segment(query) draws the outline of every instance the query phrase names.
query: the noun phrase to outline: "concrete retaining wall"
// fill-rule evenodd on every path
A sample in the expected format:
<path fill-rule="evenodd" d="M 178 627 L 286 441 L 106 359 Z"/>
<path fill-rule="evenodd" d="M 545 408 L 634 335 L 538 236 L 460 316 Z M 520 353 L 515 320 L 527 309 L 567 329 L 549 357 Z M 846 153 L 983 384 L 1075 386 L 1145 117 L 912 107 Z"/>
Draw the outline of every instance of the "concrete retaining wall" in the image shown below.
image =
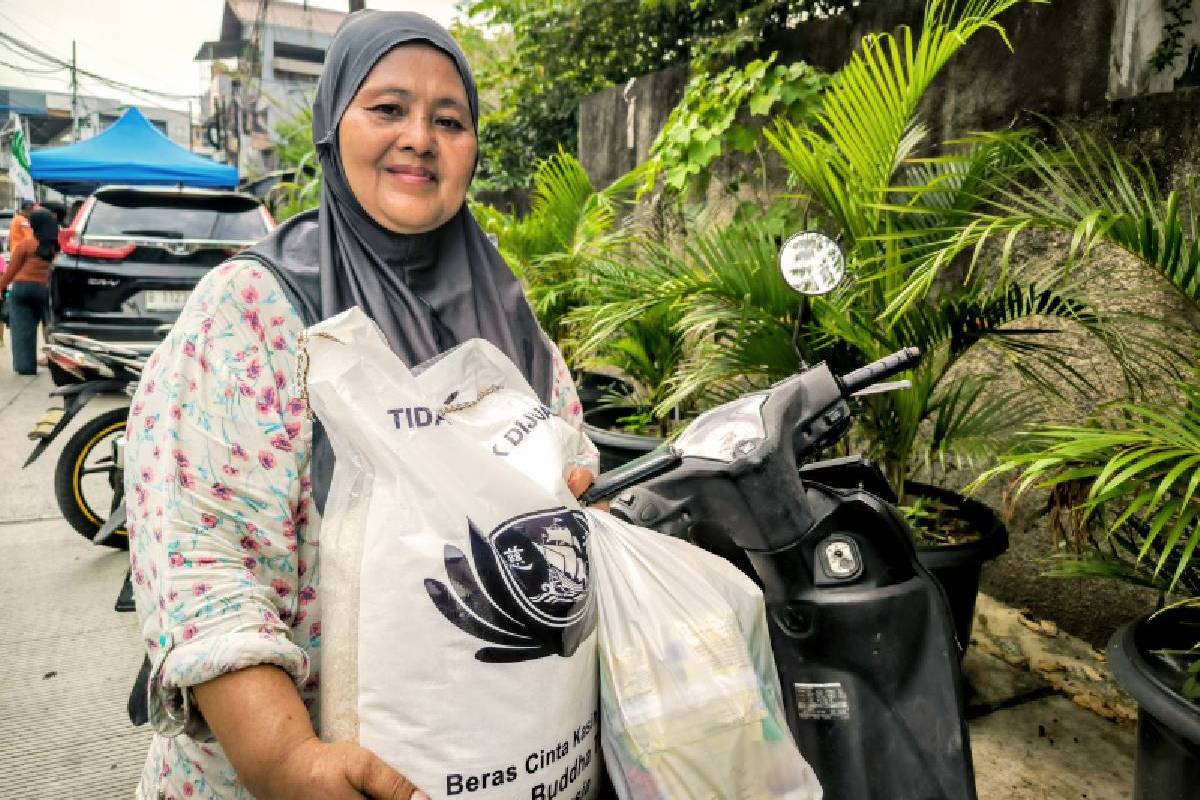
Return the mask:
<path fill-rule="evenodd" d="M 1154 0 L 1054 0 L 1053 4 L 1015 7 L 1002 20 L 1016 53 L 1011 53 L 996 34 L 984 30 L 949 64 L 925 98 L 924 113 L 935 142 L 975 129 L 1000 127 L 1027 111 L 1053 116 L 1083 113 L 1104 106 L 1113 68 L 1112 37 L 1125 41 L 1115 22 L 1131 16 L 1127 7 L 1158 3 Z M 605 184 L 647 157 L 652 142 L 681 95 L 686 81 L 686 68 L 681 66 L 634 79 L 630 88 L 620 85 L 584 98 L 579 112 L 579 155 L 586 170 L 596 183 Z M 803 60 L 830 72 L 840 67 L 861 37 L 870 31 L 891 30 L 902 24 L 920 26 L 924 4 L 921 0 L 900 0 L 861 7 L 848 17 L 809 22 L 762 46 L 761 53 L 779 51 L 781 63 Z M 1137 58 L 1154 38 L 1149 32 L 1162 17 L 1139 11 L 1145 19 L 1140 23 Z M 1131 81 L 1146 90 L 1151 89 L 1140 70 Z"/>

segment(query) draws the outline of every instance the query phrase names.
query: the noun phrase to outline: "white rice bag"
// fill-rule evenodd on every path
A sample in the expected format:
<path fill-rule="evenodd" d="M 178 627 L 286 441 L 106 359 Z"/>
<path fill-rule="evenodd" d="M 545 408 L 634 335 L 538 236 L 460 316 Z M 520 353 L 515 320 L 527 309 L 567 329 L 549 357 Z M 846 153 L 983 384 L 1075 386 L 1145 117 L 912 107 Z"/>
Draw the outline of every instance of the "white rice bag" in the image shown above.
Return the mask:
<path fill-rule="evenodd" d="M 597 675 L 587 522 L 562 478 L 580 443 L 576 431 L 543 406 L 515 366 L 494 345 L 474 339 L 437 358 L 416 375 L 394 355 L 373 323 L 356 307 L 311 328 L 306 338 L 307 388 L 312 406 L 331 439 L 337 462 L 321 528 L 320 557 L 323 641 L 320 723 L 323 739 L 356 741 L 374 751 L 435 798 L 591 798 L 596 790 Z"/>

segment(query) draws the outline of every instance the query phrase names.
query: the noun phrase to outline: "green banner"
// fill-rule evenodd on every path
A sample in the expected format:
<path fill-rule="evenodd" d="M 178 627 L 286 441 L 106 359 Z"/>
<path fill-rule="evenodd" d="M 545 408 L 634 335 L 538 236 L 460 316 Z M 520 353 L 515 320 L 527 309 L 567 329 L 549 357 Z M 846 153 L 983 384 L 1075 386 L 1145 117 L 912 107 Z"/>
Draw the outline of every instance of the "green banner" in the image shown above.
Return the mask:
<path fill-rule="evenodd" d="M 14 127 L 9 136 L 9 148 L 11 156 L 9 160 L 8 173 L 16 199 L 35 200 L 34 186 L 30 173 L 30 159 L 26 140 L 20 118 L 13 114 L 12 121 Z"/>
<path fill-rule="evenodd" d="M 30 164 L 27 145 L 23 131 L 19 126 L 14 132 L 11 138 L 10 149 L 12 156 L 26 172 L 30 172 Z"/>

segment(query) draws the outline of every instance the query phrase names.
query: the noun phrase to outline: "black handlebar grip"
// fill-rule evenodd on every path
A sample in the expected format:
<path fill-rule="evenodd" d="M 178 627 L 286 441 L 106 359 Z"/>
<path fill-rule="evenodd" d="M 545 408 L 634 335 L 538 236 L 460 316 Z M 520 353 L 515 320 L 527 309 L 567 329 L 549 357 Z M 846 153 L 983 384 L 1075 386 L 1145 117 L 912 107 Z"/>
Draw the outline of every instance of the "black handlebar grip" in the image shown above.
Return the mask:
<path fill-rule="evenodd" d="M 919 362 L 921 355 L 919 348 L 909 347 L 878 360 L 842 376 L 840 380 L 845 395 L 849 396 L 860 390 L 914 366 Z"/>

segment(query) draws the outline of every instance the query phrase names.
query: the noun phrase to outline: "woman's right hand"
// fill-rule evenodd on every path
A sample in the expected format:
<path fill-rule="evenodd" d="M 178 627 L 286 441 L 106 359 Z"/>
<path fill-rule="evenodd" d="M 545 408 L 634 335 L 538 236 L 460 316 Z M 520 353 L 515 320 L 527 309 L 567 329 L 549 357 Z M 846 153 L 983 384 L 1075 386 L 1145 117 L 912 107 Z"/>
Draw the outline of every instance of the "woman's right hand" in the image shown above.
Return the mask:
<path fill-rule="evenodd" d="M 428 796 L 372 752 L 355 744 L 323 742 L 317 737 L 293 679 L 279 667 L 260 664 L 230 672 L 193 687 L 194 696 L 207 722 L 244 785 L 257 800 L 430 800 Z"/>
<path fill-rule="evenodd" d="M 265 798 L 287 798 L 291 800 L 357 800 L 365 797 L 374 800 L 429 800 L 428 796 L 419 790 L 403 775 L 392 768 L 370 750 L 348 743 L 325 743 L 314 737 L 292 749 L 285 760 L 267 781 Z"/>

